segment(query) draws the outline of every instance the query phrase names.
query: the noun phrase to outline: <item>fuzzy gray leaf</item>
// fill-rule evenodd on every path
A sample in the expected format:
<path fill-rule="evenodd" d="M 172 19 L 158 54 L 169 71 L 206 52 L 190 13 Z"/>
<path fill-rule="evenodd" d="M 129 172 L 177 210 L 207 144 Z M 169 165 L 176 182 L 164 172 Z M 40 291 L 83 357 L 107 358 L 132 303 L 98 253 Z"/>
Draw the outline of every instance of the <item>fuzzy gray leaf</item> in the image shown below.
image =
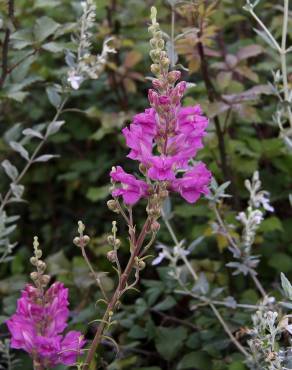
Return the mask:
<path fill-rule="evenodd" d="M 11 141 L 9 144 L 12 149 L 19 153 L 22 157 L 28 161 L 29 161 L 29 154 L 27 150 L 19 143 L 14 141 Z"/>
<path fill-rule="evenodd" d="M 14 182 L 18 175 L 18 171 L 17 169 L 14 165 L 13 166 L 9 160 L 4 160 L 1 164 L 4 169 L 6 174 L 11 178 Z"/>

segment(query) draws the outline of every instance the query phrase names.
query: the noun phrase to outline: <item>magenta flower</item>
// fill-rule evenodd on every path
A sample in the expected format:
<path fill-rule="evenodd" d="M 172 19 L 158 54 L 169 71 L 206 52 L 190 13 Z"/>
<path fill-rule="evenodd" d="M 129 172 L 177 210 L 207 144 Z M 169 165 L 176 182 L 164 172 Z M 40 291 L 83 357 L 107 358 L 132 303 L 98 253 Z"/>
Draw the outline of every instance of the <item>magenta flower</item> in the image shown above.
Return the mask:
<path fill-rule="evenodd" d="M 122 196 L 125 204 L 131 205 L 136 203 L 141 197 L 147 197 L 148 185 L 144 181 L 136 179 L 135 176 L 131 175 L 127 173 L 119 166 L 118 166 L 111 171 L 110 175 L 113 181 L 121 184 L 121 187 L 113 190 L 112 195 L 116 197 L 118 196 Z"/>
<path fill-rule="evenodd" d="M 211 180 L 211 173 L 206 167 L 204 163 L 200 162 L 193 168 L 185 172 L 182 178 L 177 179 L 172 182 L 172 186 L 173 190 L 179 192 L 184 199 L 190 203 L 196 202 L 202 194 L 208 195 L 209 191 L 208 186 Z"/>
<path fill-rule="evenodd" d="M 62 331 L 66 328 L 69 314 L 68 289 L 64 288 L 62 283 L 57 282 L 50 287 L 46 292 L 42 292 L 38 289 L 31 285 L 27 285 L 21 296 L 17 303 L 17 311 L 6 323 L 12 336 L 11 341 L 11 347 L 17 349 L 21 349 L 27 352 L 44 367 L 51 367 L 60 364 L 72 365 L 76 362 L 77 356 L 81 354 L 81 349 L 85 343 L 81 332 L 69 331 L 63 339 Z"/>
<path fill-rule="evenodd" d="M 123 128 L 123 134 L 130 149 L 129 158 L 138 161 L 142 164 L 148 179 L 156 182 L 163 181 L 168 190 L 180 193 L 182 197 L 192 204 L 202 195 L 207 193 L 207 188 L 211 178 L 211 174 L 202 163 L 194 167 L 190 165 L 190 160 L 196 156 L 198 150 L 203 147 L 203 138 L 206 134 L 205 130 L 208 124 L 208 119 L 203 115 L 202 108 L 198 105 L 186 107 L 181 107 L 181 100 L 186 89 L 185 80 L 164 90 L 160 80 L 154 78 L 153 85 L 158 91 L 152 89 L 148 90 L 148 97 L 152 108 L 134 116 L 133 121 L 128 128 Z M 112 192 L 112 196 L 122 196 L 126 204 L 135 204 L 140 198 L 148 195 L 146 183 L 126 173 L 119 166 L 115 173 L 111 172 L 111 176 L 113 180 L 121 183 L 121 187 Z M 169 75 L 176 78 L 181 74 L 177 71 L 172 71 Z"/>

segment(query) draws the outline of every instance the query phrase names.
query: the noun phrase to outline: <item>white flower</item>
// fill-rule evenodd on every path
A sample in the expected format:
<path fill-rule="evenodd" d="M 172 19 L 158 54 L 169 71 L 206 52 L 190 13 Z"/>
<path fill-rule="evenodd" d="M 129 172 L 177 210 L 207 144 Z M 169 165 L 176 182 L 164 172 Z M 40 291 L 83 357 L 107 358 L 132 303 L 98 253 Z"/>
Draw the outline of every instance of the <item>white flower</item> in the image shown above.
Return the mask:
<path fill-rule="evenodd" d="M 165 251 L 161 251 L 163 252 L 160 252 L 158 256 L 152 261 L 152 265 L 155 265 L 153 266 L 160 264 L 166 256 L 166 255 Z"/>
<path fill-rule="evenodd" d="M 75 71 L 69 71 L 67 81 L 69 82 L 71 86 L 74 90 L 78 90 L 83 80 L 83 77 L 78 75 L 77 75 Z"/>

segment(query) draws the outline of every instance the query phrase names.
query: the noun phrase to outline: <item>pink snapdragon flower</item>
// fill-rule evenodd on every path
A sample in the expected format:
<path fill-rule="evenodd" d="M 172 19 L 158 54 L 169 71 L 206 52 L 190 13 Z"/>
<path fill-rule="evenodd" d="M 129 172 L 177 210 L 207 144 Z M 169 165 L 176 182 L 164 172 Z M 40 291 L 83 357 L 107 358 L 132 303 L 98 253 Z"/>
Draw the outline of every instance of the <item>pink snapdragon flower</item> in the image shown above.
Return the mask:
<path fill-rule="evenodd" d="M 6 323 L 12 336 L 11 341 L 11 347 L 17 349 L 21 349 L 27 352 L 45 368 L 55 366 L 58 364 L 73 365 L 80 354 L 85 342 L 81 333 L 76 331 L 70 331 L 63 337 L 62 333 L 67 326 L 67 322 L 69 314 L 68 289 L 64 288 L 63 283 L 57 282 L 52 285 L 47 291 L 42 293 L 39 289 L 29 284 L 25 288 L 22 292 L 21 298 L 17 301 L 17 311 Z"/>
<path fill-rule="evenodd" d="M 149 102 L 152 107 L 134 116 L 133 121 L 129 127 L 123 129 L 123 134 L 126 140 L 126 144 L 130 149 L 128 157 L 141 163 L 149 180 L 167 183 L 166 184 L 168 190 L 177 192 L 190 203 L 196 202 L 202 194 L 208 194 L 208 188 L 211 178 L 211 173 L 202 162 L 194 166 L 190 162 L 196 155 L 198 150 L 203 147 L 203 138 L 206 134 L 205 130 L 208 124 L 208 119 L 203 115 L 202 108 L 198 105 L 186 107 L 181 107 L 181 100 L 186 89 L 186 82 L 182 81 L 163 90 L 160 80 L 155 79 L 152 86 L 159 91 L 150 89 L 148 93 Z M 142 197 L 147 196 L 146 185 L 143 181 L 137 180 L 134 176 L 124 173 L 119 177 L 111 171 L 113 181 L 121 183 L 121 188 L 113 190 L 112 196 L 122 196 L 126 204 L 134 204 Z M 173 70 L 172 74 L 179 79 L 180 73 Z M 121 171 L 120 167 L 117 173 Z"/>
<path fill-rule="evenodd" d="M 113 190 L 112 195 L 116 197 L 122 196 L 125 203 L 129 205 L 135 204 L 141 197 L 146 197 L 147 195 L 148 185 L 144 181 L 136 179 L 135 176 L 131 175 L 127 173 L 119 166 L 115 167 L 117 168 L 113 168 L 110 174 L 111 178 L 116 182 L 119 182 L 121 185 L 121 187 Z"/>

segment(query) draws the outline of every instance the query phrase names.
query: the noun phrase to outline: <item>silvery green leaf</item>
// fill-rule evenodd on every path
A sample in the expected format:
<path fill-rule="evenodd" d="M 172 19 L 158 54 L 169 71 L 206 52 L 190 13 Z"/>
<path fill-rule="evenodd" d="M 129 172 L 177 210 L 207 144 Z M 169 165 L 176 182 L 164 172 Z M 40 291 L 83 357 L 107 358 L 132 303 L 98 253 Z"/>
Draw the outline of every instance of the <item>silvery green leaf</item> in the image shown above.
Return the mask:
<path fill-rule="evenodd" d="M 66 53 L 65 60 L 67 65 L 72 68 L 75 68 L 76 64 L 75 61 L 75 57 L 73 53 L 67 50 L 66 49 Z"/>
<path fill-rule="evenodd" d="M 265 32 L 254 28 L 254 30 L 257 34 L 257 35 L 261 37 L 271 48 L 276 49 L 276 48 L 273 42 L 270 38 Z"/>
<path fill-rule="evenodd" d="M 12 141 L 16 141 L 21 137 L 22 123 L 16 123 L 9 129 L 5 132 L 4 137 L 5 141 L 8 143 Z"/>
<path fill-rule="evenodd" d="M 178 55 L 175 49 L 175 47 L 174 43 L 169 40 L 166 44 L 166 49 L 168 56 L 170 60 L 171 66 L 177 65 L 176 64 L 178 60 Z"/>
<path fill-rule="evenodd" d="M 20 143 L 13 141 L 12 140 L 9 144 L 12 149 L 19 153 L 22 157 L 28 161 L 29 160 L 29 156 L 28 152 Z"/>
<path fill-rule="evenodd" d="M 289 194 L 289 201 L 292 208 L 292 194 Z"/>
<path fill-rule="evenodd" d="M 0 237 L 3 238 L 7 237 L 9 235 L 16 229 L 17 225 L 15 224 L 8 227 L 5 227 L 5 229 L 0 231 L 2 232 L 1 233 Z"/>
<path fill-rule="evenodd" d="M 60 157 L 57 155 L 52 155 L 48 154 L 46 155 L 42 155 L 35 159 L 34 158 L 34 162 L 46 162 L 53 158 Z"/>
<path fill-rule="evenodd" d="M 197 292 L 202 294 L 205 295 L 208 293 L 209 289 L 209 283 L 207 279 L 205 274 L 201 272 L 199 278 L 196 283 L 192 289 L 193 292 Z"/>
<path fill-rule="evenodd" d="M 46 136 L 49 136 L 54 134 L 58 132 L 63 124 L 66 122 L 64 121 L 52 121 L 49 125 L 46 132 Z"/>
<path fill-rule="evenodd" d="M 16 199 L 19 200 L 21 199 L 24 191 L 24 186 L 22 185 L 20 185 L 12 183 L 11 182 L 10 187 L 12 192 Z"/>
<path fill-rule="evenodd" d="M 237 303 L 235 299 L 231 296 L 229 296 L 225 298 L 224 301 L 225 305 L 228 307 L 233 308 L 231 309 L 236 309 L 237 305 Z"/>
<path fill-rule="evenodd" d="M 47 93 L 48 98 L 51 104 L 57 109 L 61 102 L 61 98 L 59 94 L 55 88 L 53 87 L 47 87 L 46 91 Z"/>
<path fill-rule="evenodd" d="M 55 42 L 49 42 L 47 43 L 42 45 L 42 49 L 44 49 L 53 53 L 63 52 L 62 51 L 64 50 L 64 46 L 62 44 Z"/>
<path fill-rule="evenodd" d="M 285 296 L 289 299 L 292 300 L 292 286 L 288 279 L 286 277 L 282 272 L 281 274 L 281 284 L 284 291 Z"/>
<path fill-rule="evenodd" d="M 1 164 L 4 169 L 6 173 L 13 181 L 17 178 L 18 174 L 18 172 L 17 168 L 13 165 L 11 163 L 9 160 L 4 160 Z"/>
<path fill-rule="evenodd" d="M 188 246 L 187 250 L 190 252 L 191 252 L 202 242 L 205 237 L 203 236 L 201 236 L 199 237 L 191 242 L 192 243 Z"/>
<path fill-rule="evenodd" d="M 28 128 L 22 131 L 23 135 L 32 137 L 36 137 L 42 139 L 43 139 L 43 135 L 38 131 L 34 130 L 30 128 Z"/>
<path fill-rule="evenodd" d="M 8 98 L 16 101 L 22 103 L 28 94 L 28 92 L 18 91 L 16 92 L 11 92 L 6 95 L 7 97 Z"/>
<path fill-rule="evenodd" d="M 37 20 L 34 29 L 34 35 L 37 41 L 40 42 L 44 41 L 45 39 L 51 35 L 59 28 L 60 24 L 56 22 L 52 19 L 46 16 L 43 16 Z"/>
<path fill-rule="evenodd" d="M 163 214 L 166 220 L 170 219 L 172 207 L 170 197 L 167 197 L 164 202 L 163 205 Z"/>

